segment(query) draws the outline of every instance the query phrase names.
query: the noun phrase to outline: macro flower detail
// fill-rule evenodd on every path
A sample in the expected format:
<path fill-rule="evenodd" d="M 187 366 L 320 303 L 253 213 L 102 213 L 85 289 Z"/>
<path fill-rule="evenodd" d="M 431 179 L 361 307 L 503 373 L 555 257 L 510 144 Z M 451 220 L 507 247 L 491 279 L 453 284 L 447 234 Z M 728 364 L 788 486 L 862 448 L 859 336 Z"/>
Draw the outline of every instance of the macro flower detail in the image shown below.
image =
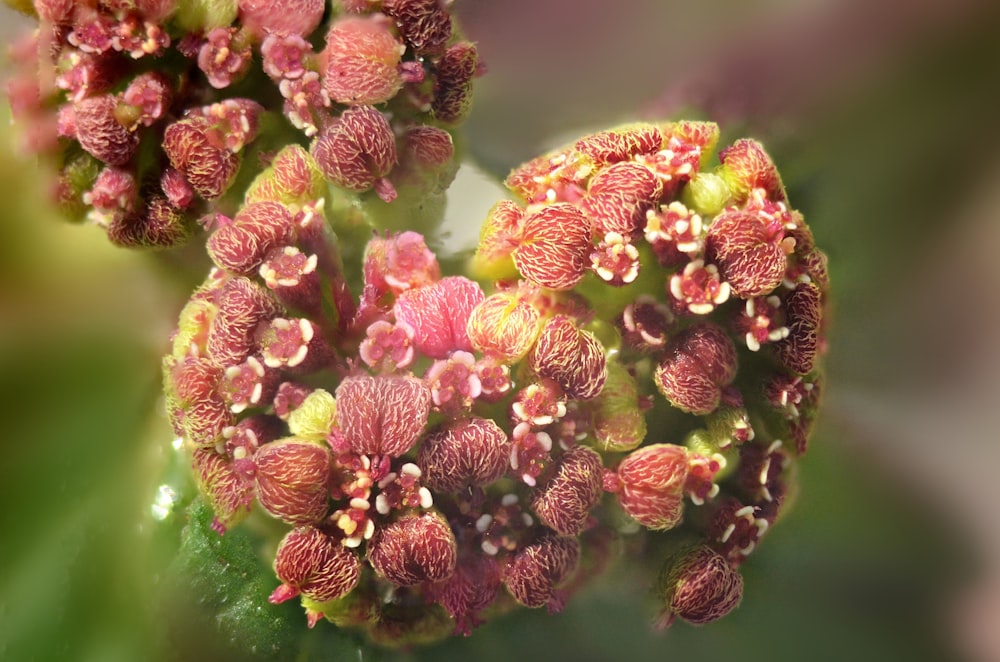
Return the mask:
<path fill-rule="evenodd" d="M 24 144 L 51 166 L 55 199 L 69 217 L 98 225 L 118 247 L 169 248 L 188 240 L 203 247 L 169 254 L 171 264 L 207 254 L 212 266 L 181 312 L 162 363 L 165 410 L 200 497 L 215 515 L 210 527 L 228 543 L 247 530 L 273 592 L 256 597 L 276 604 L 299 598 L 307 627 L 340 627 L 376 645 L 406 647 L 460 634 L 522 606 L 557 611 L 621 556 L 626 563 L 666 563 L 658 585 L 662 622 L 708 623 L 734 609 L 742 595 L 741 566 L 752 561 L 791 499 L 821 396 L 829 275 L 825 258 L 761 143 L 745 138 L 716 151 L 720 128 L 711 122 L 638 122 L 584 136 L 514 168 L 504 180 L 511 199 L 491 202 L 474 253 L 439 253 L 451 230 L 440 225 L 461 157 L 480 154 L 458 127 L 471 111 L 475 79 L 486 70 L 444 0 L 237 0 L 39 1 L 33 4 L 40 30 L 15 46 L 9 92 L 15 124 L 24 126 Z"/>
<path fill-rule="evenodd" d="M 669 626 L 676 617 L 693 624 L 700 625 L 719 619 L 734 609 L 741 601 L 743 590 L 742 576 L 717 552 L 703 545 L 686 551 L 676 553 L 665 566 L 661 575 L 660 588 L 664 606 L 663 616 L 660 622 L 663 627 Z"/>

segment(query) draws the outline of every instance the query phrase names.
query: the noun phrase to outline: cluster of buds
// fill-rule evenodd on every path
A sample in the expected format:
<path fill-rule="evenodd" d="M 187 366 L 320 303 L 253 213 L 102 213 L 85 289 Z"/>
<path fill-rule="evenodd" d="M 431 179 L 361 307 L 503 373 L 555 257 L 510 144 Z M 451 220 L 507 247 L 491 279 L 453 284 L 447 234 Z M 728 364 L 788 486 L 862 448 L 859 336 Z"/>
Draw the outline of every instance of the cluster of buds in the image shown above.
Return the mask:
<path fill-rule="evenodd" d="M 827 264 L 762 145 L 744 138 L 715 154 L 719 128 L 705 121 L 630 125 L 588 136 L 518 167 L 505 181 L 513 196 L 490 210 L 466 275 L 446 273 L 417 231 L 370 233 L 383 207 L 408 220 L 448 187 L 456 168 L 452 131 L 467 113 L 479 64 L 476 48 L 459 37 L 445 0 L 211 0 L 35 0 L 39 30 L 14 47 L 8 97 L 30 147 L 58 165 L 57 198 L 70 215 L 95 221 L 122 247 L 173 246 L 202 226 L 213 268 L 184 308 L 163 366 L 167 410 L 174 429 L 190 451 L 194 475 L 221 535 L 250 516 L 284 523 L 271 563 L 277 579 L 271 603 L 300 599 L 310 628 L 324 620 L 393 646 L 471 632 L 486 619 L 518 606 L 556 611 L 614 559 L 619 537 L 646 535 L 663 550 L 658 624 L 711 622 L 735 608 L 742 596 L 741 566 L 785 510 L 794 488 L 795 462 L 805 451 L 820 399 Z"/>
<path fill-rule="evenodd" d="M 776 168 L 758 143 L 741 139 L 719 154 L 720 166 L 708 169 L 718 132 L 712 123 L 640 124 L 597 134 L 515 169 L 506 182 L 518 200 L 499 202 L 488 215 L 470 271 L 481 280 L 446 274 L 420 234 L 410 231 L 374 236 L 365 247 L 359 288 L 346 279 L 330 227 L 338 224 L 321 199 L 327 189 L 318 155 L 295 145 L 283 149 L 249 189 L 234 217 L 218 216 L 207 247 L 216 266 L 185 308 L 164 366 L 169 411 L 176 431 L 192 449 L 195 474 L 222 533 L 256 511 L 288 525 L 272 563 L 278 581 L 271 602 L 300 598 L 310 627 L 322 620 L 364 631 L 375 641 L 400 644 L 471 631 L 486 619 L 516 606 L 557 610 L 612 559 L 615 537 L 644 534 L 674 541 L 660 577 L 660 622 L 707 623 L 731 611 L 742 599 L 740 567 L 783 511 L 818 406 L 827 270 L 801 215 L 789 208 Z"/>
<path fill-rule="evenodd" d="M 476 48 L 457 34 L 447 4 L 432 0 L 344 0 L 329 8 L 324 0 L 180 0 L 92 1 L 38 0 L 24 8 L 38 19 L 39 27 L 10 49 L 15 72 L 6 86 L 14 118 L 21 125 L 27 148 L 50 159 L 58 170 L 54 196 L 69 217 L 99 223 L 117 245 L 165 247 L 181 243 L 216 213 L 237 209 L 249 182 L 274 151 L 294 142 L 309 147 L 322 174 L 335 186 L 358 195 L 370 192 L 388 203 L 396 199 L 398 187 L 440 188 L 447 185 L 454 147 L 450 130 L 462 120 L 470 107 L 472 79 L 479 69 Z"/>

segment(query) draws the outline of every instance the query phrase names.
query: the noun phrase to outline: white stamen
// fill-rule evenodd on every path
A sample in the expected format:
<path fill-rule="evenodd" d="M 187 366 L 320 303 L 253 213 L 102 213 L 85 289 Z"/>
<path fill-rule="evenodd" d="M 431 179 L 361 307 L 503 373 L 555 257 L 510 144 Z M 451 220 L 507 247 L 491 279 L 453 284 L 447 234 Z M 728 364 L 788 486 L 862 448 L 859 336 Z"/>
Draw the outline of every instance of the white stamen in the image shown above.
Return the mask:
<path fill-rule="evenodd" d="M 387 515 L 390 511 L 390 505 L 388 499 L 384 493 L 381 493 L 376 496 L 375 503 L 375 508 L 378 513 L 382 515 Z"/>
<path fill-rule="evenodd" d="M 421 487 L 418 491 L 420 506 L 425 509 L 430 509 L 433 505 L 433 498 L 431 493 L 427 487 Z"/>
<path fill-rule="evenodd" d="M 476 530 L 480 533 L 483 533 L 489 528 L 493 521 L 493 516 L 487 513 L 482 515 L 476 520 L 475 525 Z"/>

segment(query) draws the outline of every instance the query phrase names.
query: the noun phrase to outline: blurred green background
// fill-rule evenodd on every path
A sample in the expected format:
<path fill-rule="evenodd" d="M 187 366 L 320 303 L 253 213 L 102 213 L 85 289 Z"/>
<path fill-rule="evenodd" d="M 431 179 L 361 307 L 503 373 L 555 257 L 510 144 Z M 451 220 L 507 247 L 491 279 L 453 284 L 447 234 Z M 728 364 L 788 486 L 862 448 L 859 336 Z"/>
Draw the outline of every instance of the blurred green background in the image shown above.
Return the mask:
<path fill-rule="evenodd" d="M 173 563 L 185 517 L 180 511 L 153 517 L 161 483 L 184 493 L 185 483 L 159 401 L 159 355 L 197 271 L 179 265 L 204 256 L 130 253 L 109 247 L 98 229 L 62 224 L 46 201 L 46 180 L 34 161 L 19 151 L 16 133 L 0 120 L 0 423 L 0 660 L 278 659 L 565 660 L 1000 660 L 1000 480 L 1000 440 L 994 415 L 1000 400 L 1000 156 L 1000 5 L 983 1 L 672 2 L 656 1 L 465 0 L 457 9 L 489 68 L 467 127 L 473 157 L 498 175 L 544 148 L 604 125 L 643 116 L 712 118 L 723 124 L 724 140 L 750 134 L 764 141 L 781 169 L 793 204 L 803 212 L 830 259 L 834 288 L 826 407 L 801 472 L 802 493 L 797 505 L 746 566 L 743 606 L 718 624 L 652 634 L 643 605 L 640 568 L 620 569 L 574 600 L 562 615 L 523 613 L 491 622 L 472 637 L 404 655 L 360 649 L 325 625 L 291 641 L 282 626 L 302 617 L 293 604 L 279 610 L 264 603 L 271 586 L 256 585 L 214 539 L 184 541 L 208 560 L 202 575 Z M 240 608 L 207 588 L 219 584 L 261 604 L 255 637 L 237 636 Z M 458 189 L 448 215 L 479 224 L 483 202 Z M 0 12 L 6 42 L 22 26 L 7 9 Z"/>

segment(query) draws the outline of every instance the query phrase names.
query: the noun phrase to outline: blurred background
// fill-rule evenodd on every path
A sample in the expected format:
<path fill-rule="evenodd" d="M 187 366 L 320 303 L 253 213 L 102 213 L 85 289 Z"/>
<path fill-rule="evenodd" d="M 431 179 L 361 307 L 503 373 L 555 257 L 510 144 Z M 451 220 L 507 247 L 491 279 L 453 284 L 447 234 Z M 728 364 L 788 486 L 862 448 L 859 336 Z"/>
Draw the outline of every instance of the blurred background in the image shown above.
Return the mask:
<path fill-rule="evenodd" d="M 747 134 L 763 141 L 780 167 L 793 205 L 802 211 L 829 258 L 834 289 L 825 408 L 801 471 L 802 496 L 745 567 L 746 590 L 741 608 L 715 625 L 650 633 L 635 569 L 621 569 L 576 599 L 558 616 L 528 613 L 496 620 L 467 639 L 403 655 L 358 649 L 323 625 L 292 643 L 283 639 L 283 618 L 301 624 L 299 611 L 261 607 L 260 641 L 236 641 L 227 602 L 173 564 L 184 520 L 160 485 L 188 490 L 160 404 L 159 360 L 179 309 L 205 264 L 203 256 L 128 252 L 109 246 L 100 230 L 62 223 L 46 200 L 47 181 L 6 121 L 0 122 L 0 505 L 0 660 L 279 659 L 574 660 L 1000 660 L 1000 425 L 1000 157 L 1000 4 L 989 0 L 708 0 L 698 3 L 663 0 L 459 0 L 455 7 L 487 66 L 466 128 L 471 155 L 482 169 L 502 177 L 514 164 L 586 132 L 638 117 L 712 119 L 723 125 L 723 144 Z M 469 177 L 456 186 L 448 216 L 477 226 L 496 189 Z M 0 8 L 0 36 L 6 44 L 29 23 Z M 224 567 L 222 580 L 252 587 L 244 569 Z"/>

